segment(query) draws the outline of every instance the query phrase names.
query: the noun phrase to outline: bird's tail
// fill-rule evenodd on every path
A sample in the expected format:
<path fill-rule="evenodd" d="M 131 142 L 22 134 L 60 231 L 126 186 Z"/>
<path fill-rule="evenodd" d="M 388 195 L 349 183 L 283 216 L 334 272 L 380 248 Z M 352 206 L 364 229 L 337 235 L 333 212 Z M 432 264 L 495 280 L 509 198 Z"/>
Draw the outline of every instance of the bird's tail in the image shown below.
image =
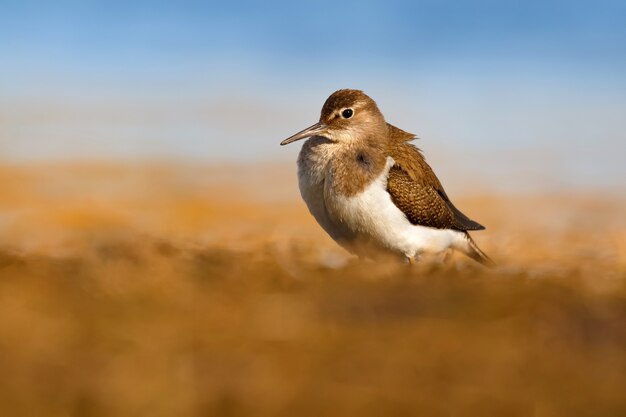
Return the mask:
<path fill-rule="evenodd" d="M 485 266 L 492 267 L 496 265 L 494 261 L 488 256 L 478 247 L 469 234 L 470 233 L 465 232 L 465 235 L 467 243 L 462 250 L 466 255 Z"/>

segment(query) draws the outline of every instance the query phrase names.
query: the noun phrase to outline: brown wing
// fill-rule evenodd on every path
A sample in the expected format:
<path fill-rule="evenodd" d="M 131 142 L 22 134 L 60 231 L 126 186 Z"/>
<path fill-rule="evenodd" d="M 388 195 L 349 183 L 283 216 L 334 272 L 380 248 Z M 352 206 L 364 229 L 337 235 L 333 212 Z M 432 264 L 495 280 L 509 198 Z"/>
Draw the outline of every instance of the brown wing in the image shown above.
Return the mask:
<path fill-rule="evenodd" d="M 397 141 L 390 146 L 390 154 L 397 163 L 391 168 L 388 179 L 388 190 L 394 203 L 407 217 L 412 224 L 444 229 L 455 229 L 464 231 L 471 230 L 483 230 L 483 226 L 471 220 L 456 208 L 449 199 L 439 181 L 430 167 L 426 162 L 418 149 L 404 141 Z"/>

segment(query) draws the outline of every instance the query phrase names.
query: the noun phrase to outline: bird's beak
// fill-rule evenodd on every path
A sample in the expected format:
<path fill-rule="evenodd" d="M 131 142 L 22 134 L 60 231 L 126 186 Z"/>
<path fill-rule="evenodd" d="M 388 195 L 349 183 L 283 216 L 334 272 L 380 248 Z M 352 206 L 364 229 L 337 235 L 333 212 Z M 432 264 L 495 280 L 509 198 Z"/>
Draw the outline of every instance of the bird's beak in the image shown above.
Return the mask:
<path fill-rule="evenodd" d="M 319 122 L 305 129 L 282 141 L 279 145 L 286 145 L 295 141 L 306 138 L 319 135 L 325 132 L 327 126 L 320 122 Z"/>

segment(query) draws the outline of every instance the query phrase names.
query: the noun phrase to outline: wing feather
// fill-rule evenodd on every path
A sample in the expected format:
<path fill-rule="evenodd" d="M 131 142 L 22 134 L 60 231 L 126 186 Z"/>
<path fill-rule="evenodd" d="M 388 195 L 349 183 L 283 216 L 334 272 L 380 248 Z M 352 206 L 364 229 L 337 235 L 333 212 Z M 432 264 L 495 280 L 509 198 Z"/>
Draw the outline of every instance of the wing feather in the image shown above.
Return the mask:
<path fill-rule="evenodd" d="M 448 197 L 438 179 L 417 148 L 408 143 L 404 140 L 395 142 L 390 152 L 396 163 L 389 172 L 387 189 L 394 203 L 407 217 L 410 222 L 414 224 L 442 229 L 454 229 L 463 231 L 474 230 L 483 230 L 484 226 L 470 219 L 454 206 Z"/>

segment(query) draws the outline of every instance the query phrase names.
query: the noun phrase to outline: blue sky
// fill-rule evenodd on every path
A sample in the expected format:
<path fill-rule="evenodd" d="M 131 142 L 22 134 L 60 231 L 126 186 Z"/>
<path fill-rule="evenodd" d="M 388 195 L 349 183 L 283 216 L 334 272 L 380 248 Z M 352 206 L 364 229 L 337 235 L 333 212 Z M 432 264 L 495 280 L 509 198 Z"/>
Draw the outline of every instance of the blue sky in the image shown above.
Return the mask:
<path fill-rule="evenodd" d="M 540 152 L 542 157 L 532 163 L 539 169 L 560 159 L 569 182 L 577 182 L 578 159 L 582 155 L 595 161 L 590 169 L 600 183 L 608 176 L 625 173 L 620 156 L 626 152 L 626 2 L 620 1 L 430 1 L 237 2 L 81 1 L 38 2 L 30 1 L 0 1 L 0 105 L 6 121 L 0 125 L 0 152 L 5 160 L 146 157 L 197 158 L 212 161 L 293 158 L 298 150 L 273 147 L 282 138 L 314 121 L 326 96 L 339 87 L 362 88 L 377 100 L 388 120 L 424 138 L 420 145 L 436 160 L 450 147 L 480 158 L 480 152 Z"/>
<path fill-rule="evenodd" d="M 355 72 L 384 76 L 403 75 L 440 70 L 448 72 L 523 71 L 558 73 L 565 70 L 579 76 L 622 78 L 626 70 L 626 2 L 528 1 L 430 1 L 232 2 L 139 1 L 133 2 L 103 1 L 47 2 L 17 1 L 0 3 L 0 51 L 3 57 L 2 71 L 7 75 L 37 78 L 41 76 L 89 81 L 97 79 L 113 83 L 140 79 L 148 81 L 196 79 L 202 81 L 218 79 L 234 72 L 252 79 L 254 72 L 263 77 L 296 78 L 302 75 L 347 76 Z"/>

